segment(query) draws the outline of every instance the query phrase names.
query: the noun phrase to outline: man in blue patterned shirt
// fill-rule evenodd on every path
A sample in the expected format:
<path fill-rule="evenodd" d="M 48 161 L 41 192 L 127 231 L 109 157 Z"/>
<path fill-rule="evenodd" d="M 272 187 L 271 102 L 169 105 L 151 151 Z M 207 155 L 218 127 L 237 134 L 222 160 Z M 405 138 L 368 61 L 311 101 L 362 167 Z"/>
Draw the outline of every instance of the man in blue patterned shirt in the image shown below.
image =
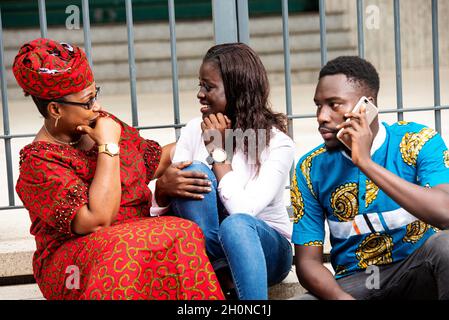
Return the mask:
<path fill-rule="evenodd" d="M 339 57 L 327 63 L 321 71 L 314 99 L 317 109 L 317 120 L 324 143 L 308 153 L 299 160 L 292 183 L 291 195 L 295 218 L 292 241 L 295 245 L 295 259 L 297 274 L 301 284 L 310 292 L 299 299 L 353 299 L 430 298 L 449 299 L 449 231 L 437 231 L 449 227 L 449 152 L 442 138 L 435 130 L 415 123 L 401 122 L 391 125 L 380 123 L 377 117 L 370 126 L 367 122 L 366 111 L 363 106 L 359 112 L 350 112 L 363 95 L 376 105 L 379 88 L 379 75 L 370 63 L 358 57 Z M 331 260 L 335 276 L 323 265 L 323 244 L 325 236 L 325 219 L 328 223 L 332 248 Z M 351 150 L 344 146 L 335 136 L 342 127 L 350 139 Z"/>

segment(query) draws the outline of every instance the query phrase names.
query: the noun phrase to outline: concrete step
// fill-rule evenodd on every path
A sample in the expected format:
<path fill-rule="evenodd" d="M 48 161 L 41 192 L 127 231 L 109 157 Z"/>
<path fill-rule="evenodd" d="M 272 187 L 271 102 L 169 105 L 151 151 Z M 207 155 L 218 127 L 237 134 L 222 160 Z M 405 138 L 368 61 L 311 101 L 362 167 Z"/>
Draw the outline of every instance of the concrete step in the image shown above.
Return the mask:
<path fill-rule="evenodd" d="M 0 300 L 45 300 L 37 284 L 32 284 L 15 285 L 7 286 L 0 286 Z"/>
<path fill-rule="evenodd" d="M 291 270 L 287 277 L 280 283 L 270 287 L 269 286 L 268 293 L 269 300 L 286 300 L 305 293 L 306 291 L 299 283 L 298 279 L 295 272 L 295 268 L 293 265 Z"/>
<path fill-rule="evenodd" d="M 158 79 L 171 78 L 172 73 L 170 60 L 164 60 L 160 61 L 154 60 L 140 60 L 136 62 L 136 74 L 138 80 L 145 79 Z M 108 80 L 118 81 L 129 79 L 129 67 L 128 62 L 117 62 L 112 65 L 94 65 L 94 71 L 97 82 Z M 295 52 L 293 51 L 290 55 L 292 71 L 297 72 L 305 70 L 319 70 L 321 63 L 319 52 L 317 51 Z M 178 59 L 178 74 L 180 78 L 193 77 L 197 79 L 202 57 Z M 270 53 L 261 54 L 261 59 L 269 73 L 284 72 L 284 57 L 282 51 Z M 328 57 L 335 57 L 341 55 L 353 53 L 344 47 L 330 51 Z M 13 84 L 12 76 L 10 80 Z M 195 80 L 195 85 L 198 83 Z"/>
<path fill-rule="evenodd" d="M 0 211 L 0 278 L 26 275 L 30 275 L 33 273 L 32 268 L 32 257 L 36 247 L 34 238 L 29 232 L 31 223 L 28 212 L 24 209 L 17 209 L 15 210 L 10 210 Z"/>
<path fill-rule="evenodd" d="M 129 79 L 128 49 L 126 44 L 117 43 L 98 46 L 94 48 L 94 71 L 97 82 L 106 80 L 118 82 Z M 142 43 L 136 45 L 135 56 L 136 60 L 136 75 L 138 80 L 145 79 L 158 79 L 171 78 L 172 72 L 169 43 L 163 43 L 153 47 L 154 43 Z M 308 70 L 319 70 L 321 65 L 320 56 L 320 41 L 318 32 L 313 34 L 299 35 L 290 36 L 290 51 L 292 71 L 296 72 Z M 209 47 L 213 45 L 213 40 L 199 40 L 194 43 L 182 41 L 177 44 L 178 50 L 178 71 L 179 77 L 190 77 L 197 78 L 198 71 L 203 56 Z M 263 38 L 255 38 L 251 40 L 251 45 L 261 57 L 268 73 L 283 72 L 284 64 L 282 34 Z M 328 40 L 328 53 L 330 57 L 346 54 L 354 54 L 357 49 L 345 32 L 329 33 Z M 5 52 L 5 60 L 9 65 L 6 71 L 7 83 L 11 86 L 15 87 L 15 80 L 11 69 L 13 60 L 17 51 L 12 49 Z"/>
<path fill-rule="evenodd" d="M 29 275 L 33 274 L 32 265 L 32 259 L 34 252 L 36 249 L 34 238 L 30 237 L 30 238 L 21 239 L 17 240 L 3 241 L 0 242 L 0 277 L 12 277 L 16 276 Z"/>
<path fill-rule="evenodd" d="M 268 293 L 269 297 L 269 300 L 287 300 L 301 295 L 307 292 L 307 291 L 299 282 L 293 265 L 291 270 L 287 277 L 280 283 L 276 285 L 269 287 Z M 334 273 L 333 269 L 329 263 L 323 264 L 333 273 Z"/>
<path fill-rule="evenodd" d="M 213 39 L 214 35 L 212 20 L 195 20 L 193 21 L 178 21 L 176 24 L 176 34 L 177 40 L 187 39 L 191 40 L 204 39 Z M 126 43 L 128 38 L 126 24 L 116 25 L 97 25 L 91 24 L 91 40 L 93 44 L 121 43 Z M 153 22 L 151 23 L 139 23 L 134 25 L 134 37 L 135 43 L 151 41 L 169 41 L 170 38 L 168 22 Z M 258 35 L 265 35 L 282 32 L 282 19 L 280 15 L 279 16 L 257 17 L 250 18 L 249 28 L 251 37 Z M 296 33 L 307 33 L 319 30 L 319 21 L 318 14 L 314 13 L 303 13 L 301 14 L 294 14 L 289 16 L 289 31 L 291 34 Z M 38 28 L 30 28 L 28 29 L 5 29 L 3 33 L 4 49 L 12 48 L 17 50 L 21 44 L 41 36 Z M 59 40 L 80 44 L 81 46 L 84 42 L 84 38 L 83 29 L 68 30 L 64 27 L 48 27 L 48 37 Z M 333 12 L 328 14 L 326 24 L 328 31 L 346 29 L 345 16 L 340 12 Z"/>
<path fill-rule="evenodd" d="M 145 93 L 170 92 L 172 89 L 171 66 L 169 61 L 136 62 L 137 78 L 137 93 Z M 130 93 L 129 70 L 128 63 L 122 62 L 104 68 L 100 68 L 94 64 L 94 70 L 96 81 L 102 88 L 102 94 L 126 94 Z M 296 84 L 313 83 L 317 80 L 320 67 L 320 53 L 311 51 L 302 53 L 292 52 L 290 57 L 291 63 L 291 74 L 292 84 Z M 196 59 L 178 60 L 178 82 L 179 90 L 197 90 L 198 78 L 197 74 L 201 63 L 201 57 Z M 266 67 L 271 85 L 283 85 L 285 77 L 284 72 L 284 58 L 282 53 L 260 55 L 261 59 Z M 11 99 L 23 99 L 23 91 L 16 85 L 11 71 L 7 72 L 8 86 L 8 97 Z M 328 51 L 328 60 L 341 55 L 351 55 L 356 54 L 356 48 L 349 48 Z"/>
<path fill-rule="evenodd" d="M 92 47 L 94 67 L 115 63 L 128 62 L 128 43 L 118 41 L 107 43 L 94 43 Z M 156 40 L 152 41 L 134 43 L 135 61 L 170 61 L 170 42 L 162 40 Z M 191 58 L 202 58 L 205 53 L 214 43 L 213 38 L 204 38 L 193 41 L 189 39 L 178 39 L 176 45 L 178 60 L 185 60 Z M 283 44 L 282 31 L 276 33 L 261 35 L 253 35 L 250 40 L 250 45 L 261 55 L 266 54 L 279 53 L 283 53 Z M 290 51 L 293 53 L 299 52 L 320 51 L 320 38 L 319 29 L 309 33 L 290 33 L 289 39 L 290 43 Z M 356 46 L 352 39 L 348 36 L 347 30 L 337 30 L 330 32 L 327 36 L 327 45 L 329 50 L 351 47 Z M 11 69 L 15 56 L 18 52 L 17 48 L 10 48 L 5 50 L 4 60 L 6 69 Z"/>
<path fill-rule="evenodd" d="M 168 92 L 172 90 L 169 32 L 168 22 L 136 24 L 134 29 L 135 39 L 135 57 L 139 92 Z M 91 33 L 94 71 L 97 82 L 107 84 L 102 86 L 102 93 L 129 93 L 129 73 L 126 25 L 91 26 Z M 289 20 L 290 46 L 293 83 L 306 83 L 315 82 L 320 65 L 320 57 L 319 16 L 315 13 L 290 15 Z M 191 90 L 196 88 L 198 70 L 203 56 L 209 47 L 214 44 L 213 28 L 212 21 L 177 22 L 177 48 L 178 70 L 181 90 Z M 250 18 L 250 44 L 260 55 L 266 67 L 272 85 L 283 83 L 284 62 L 283 53 L 282 20 L 280 16 Z M 6 77 L 9 88 L 7 96 L 11 99 L 23 99 L 23 94 L 16 84 L 11 69 L 12 63 L 20 45 L 39 36 L 39 29 L 24 29 L 20 30 L 4 30 Z M 329 58 L 344 54 L 356 54 L 355 39 L 351 38 L 342 12 L 331 12 L 327 18 L 327 41 Z M 48 35 L 55 39 L 79 44 L 83 44 L 83 30 L 68 30 L 64 28 L 48 28 Z"/>

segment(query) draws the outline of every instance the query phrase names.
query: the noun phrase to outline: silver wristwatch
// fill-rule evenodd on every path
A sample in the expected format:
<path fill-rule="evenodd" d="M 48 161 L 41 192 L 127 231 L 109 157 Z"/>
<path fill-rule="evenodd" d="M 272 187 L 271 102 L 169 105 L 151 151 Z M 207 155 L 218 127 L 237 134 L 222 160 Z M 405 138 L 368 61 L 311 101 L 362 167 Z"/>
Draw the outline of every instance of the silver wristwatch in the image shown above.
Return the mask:
<path fill-rule="evenodd" d="M 227 154 L 225 150 L 221 148 L 217 147 L 212 151 L 206 159 L 206 160 L 209 165 L 213 165 L 215 163 L 224 163 L 227 159 Z"/>

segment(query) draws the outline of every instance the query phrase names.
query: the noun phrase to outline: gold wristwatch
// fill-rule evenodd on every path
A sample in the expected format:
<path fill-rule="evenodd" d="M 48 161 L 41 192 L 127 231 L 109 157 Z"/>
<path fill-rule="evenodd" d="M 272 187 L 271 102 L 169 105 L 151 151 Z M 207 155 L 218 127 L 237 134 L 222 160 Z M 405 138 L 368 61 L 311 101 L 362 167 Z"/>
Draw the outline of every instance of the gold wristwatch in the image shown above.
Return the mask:
<path fill-rule="evenodd" d="M 106 143 L 108 144 L 103 144 L 98 146 L 98 153 L 105 153 L 112 157 L 115 156 L 119 155 L 120 148 L 119 147 L 116 143 Z"/>

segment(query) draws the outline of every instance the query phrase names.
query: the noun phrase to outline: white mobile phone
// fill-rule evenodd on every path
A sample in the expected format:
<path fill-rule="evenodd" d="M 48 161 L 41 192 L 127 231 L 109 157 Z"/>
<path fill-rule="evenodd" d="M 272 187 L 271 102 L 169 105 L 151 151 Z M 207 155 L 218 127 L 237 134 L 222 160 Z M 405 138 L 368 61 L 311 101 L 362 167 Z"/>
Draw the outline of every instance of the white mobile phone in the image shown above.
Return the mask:
<path fill-rule="evenodd" d="M 351 112 L 354 113 L 358 112 L 362 105 L 366 106 L 365 107 L 368 124 L 371 125 L 378 114 L 378 110 L 377 107 L 364 96 L 360 98 L 360 99 L 356 105 Z M 351 150 L 351 140 L 349 135 L 342 132 L 345 129 L 341 128 L 337 134 L 337 138 L 350 150 Z M 350 121 L 350 119 L 347 119 L 346 122 Z"/>

